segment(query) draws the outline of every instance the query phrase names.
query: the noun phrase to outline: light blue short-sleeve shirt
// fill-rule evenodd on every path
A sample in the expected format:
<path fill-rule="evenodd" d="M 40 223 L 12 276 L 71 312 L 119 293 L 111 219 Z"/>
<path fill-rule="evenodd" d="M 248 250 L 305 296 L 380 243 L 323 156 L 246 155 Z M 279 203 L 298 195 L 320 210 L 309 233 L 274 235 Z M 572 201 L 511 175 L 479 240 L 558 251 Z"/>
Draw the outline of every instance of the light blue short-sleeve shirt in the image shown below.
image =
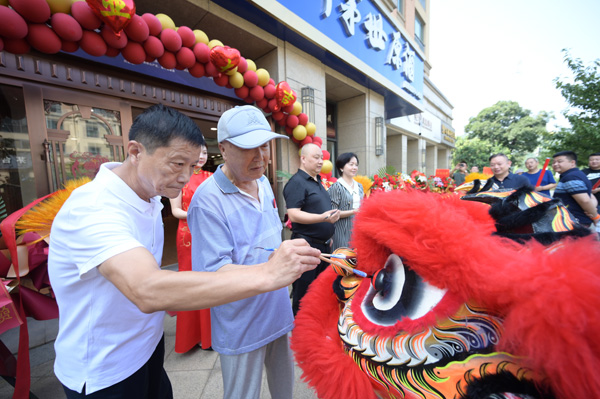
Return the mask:
<path fill-rule="evenodd" d="M 255 247 L 276 248 L 281 244 L 281 234 L 282 226 L 273 192 L 266 177 L 261 177 L 258 181 L 260 203 L 248 194 L 241 191 L 223 174 L 221 167 L 197 189 L 191 201 L 188 211 L 188 223 L 192 237 L 192 270 L 197 271 L 206 271 L 215 272 L 226 264 L 234 264 L 251 266 L 268 261 L 270 253 Z M 288 289 L 284 287 L 278 290 L 231 303 L 211 308 L 212 346 L 217 352 L 227 355 L 235 355 L 255 350 L 288 333 L 293 327 L 294 320 L 289 297 Z"/>

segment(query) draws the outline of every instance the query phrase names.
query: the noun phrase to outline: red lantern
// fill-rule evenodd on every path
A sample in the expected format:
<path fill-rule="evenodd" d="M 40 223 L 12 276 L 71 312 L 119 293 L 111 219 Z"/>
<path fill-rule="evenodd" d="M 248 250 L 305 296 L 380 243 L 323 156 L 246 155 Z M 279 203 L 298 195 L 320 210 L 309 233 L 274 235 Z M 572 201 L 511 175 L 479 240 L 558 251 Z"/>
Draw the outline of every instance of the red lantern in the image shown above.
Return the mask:
<path fill-rule="evenodd" d="M 211 49 L 210 53 L 210 57 L 211 61 L 221 73 L 225 73 L 232 70 L 238 66 L 240 58 L 240 52 L 236 49 L 226 46 L 224 47 L 220 46 L 216 46 Z"/>
<path fill-rule="evenodd" d="M 108 1 L 104 0 L 86 0 L 87 3 L 93 11 L 103 22 L 111 27 L 115 34 L 120 35 L 120 33 L 131 21 L 132 17 L 135 13 L 136 8 L 133 0 L 112 0 Z"/>
<path fill-rule="evenodd" d="M 276 109 L 274 110 L 279 110 L 284 107 L 291 105 L 296 101 L 296 95 L 287 82 L 283 81 L 278 83 L 276 87 L 275 95 L 276 103 Z"/>

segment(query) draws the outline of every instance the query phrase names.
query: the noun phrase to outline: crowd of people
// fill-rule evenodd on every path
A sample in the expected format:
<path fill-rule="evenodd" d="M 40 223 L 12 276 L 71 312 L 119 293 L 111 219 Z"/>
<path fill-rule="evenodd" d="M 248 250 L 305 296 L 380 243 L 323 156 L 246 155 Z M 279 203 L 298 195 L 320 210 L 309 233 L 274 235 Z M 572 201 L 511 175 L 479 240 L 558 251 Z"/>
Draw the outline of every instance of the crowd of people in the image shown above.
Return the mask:
<path fill-rule="evenodd" d="M 55 372 L 68 398 L 172 398 L 172 387 L 163 367 L 164 351 L 163 312 L 177 312 L 176 352 L 183 353 L 198 345 L 205 349 L 213 349 L 220 354 L 225 398 L 259 398 L 264 369 L 272 398 L 292 398 L 295 367 L 288 340 L 301 299 L 314 279 L 328 266 L 323 256 L 349 244 L 354 220 L 364 196 L 362 185 L 355 180 L 360 162 L 356 153 L 339 154 L 334 164 L 340 177 L 327 191 L 320 180 L 324 154 L 318 145 L 309 144 L 302 146 L 299 169 L 282 190 L 292 229 L 291 239 L 282 241 L 282 226 L 277 201 L 265 173 L 270 158 L 272 141 L 288 138 L 273 132 L 262 111 L 252 106 L 238 106 L 223 113 L 217 126 L 218 146 L 224 161 L 213 173 L 202 171 L 208 152 L 201 132 L 189 117 L 161 104 L 152 106 L 136 118 L 130 130 L 125 162 L 103 164 L 95 180 L 74 191 L 56 216 L 51 231 L 48 264 L 50 278 L 59 308 L 59 331 L 55 346 Z M 510 173 L 511 162 L 504 153 L 490 156 L 491 178 L 498 188 L 534 187 L 538 191 L 560 198 L 583 225 L 597 224 L 600 174 L 600 153 L 590 155 L 589 169 L 579 171 L 574 153 L 566 151 L 555 154 L 552 166 L 561 175 L 557 184 L 549 171 L 541 172 L 536 158 L 526 159 L 527 172 L 522 175 Z M 179 272 L 160 268 L 164 240 L 160 196 L 170 198 L 173 215 L 180 220 L 177 235 Z M 467 163 L 460 162 L 451 175 L 457 183 L 465 180 Z M 292 302 L 288 291 L 292 284 Z"/>
<path fill-rule="evenodd" d="M 600 220 L 600 184 L 597 184 L 600 179 L 600 153 L 590 154 L 588 160 L 588 168 L 581 170 L 577 167 L 577 154 L 571 151 L 562 151 L 553 155 L 551 166 L 554 172 L 560 175 L 558 183 L 550 170 L 540 168 L 538 158 L 528 157 L 525 162 L 526 171 L 518 169 L 511 173 L 512 163 L 506 154 L 500 153 L 489 156 L 489 167 L 492 173 L 491 179 L 497 189 L 518 189 L 522 187 L 528 187 L 547 196 L 560 199 L 567 208 L 577 219 L 580 224 L 594 229 Z M 450 173 L 457 186 L 465 182 L 467 166 L 466 161 L 460 161 Z M 478 173 L 479 167 L 473 166 L 470 173 Z"/>

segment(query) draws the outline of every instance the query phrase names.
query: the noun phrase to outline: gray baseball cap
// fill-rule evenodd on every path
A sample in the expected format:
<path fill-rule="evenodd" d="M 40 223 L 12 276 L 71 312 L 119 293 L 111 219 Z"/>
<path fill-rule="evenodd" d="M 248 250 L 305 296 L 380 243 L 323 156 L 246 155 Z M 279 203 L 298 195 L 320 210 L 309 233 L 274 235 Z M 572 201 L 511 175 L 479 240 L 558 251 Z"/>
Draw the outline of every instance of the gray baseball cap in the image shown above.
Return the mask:
<path fill-rule="evenodd" d="M 237 106 L 224 112 L 218 122 L 218 142 L 228 141 L 239 148 L 246 149 L 256 148 L 271 140 L 278 138 L 283 138 L 287 139 L 289 137 L 272 132 L 269 124 L 262 112 L 256 107 L 248 105 Z"/>

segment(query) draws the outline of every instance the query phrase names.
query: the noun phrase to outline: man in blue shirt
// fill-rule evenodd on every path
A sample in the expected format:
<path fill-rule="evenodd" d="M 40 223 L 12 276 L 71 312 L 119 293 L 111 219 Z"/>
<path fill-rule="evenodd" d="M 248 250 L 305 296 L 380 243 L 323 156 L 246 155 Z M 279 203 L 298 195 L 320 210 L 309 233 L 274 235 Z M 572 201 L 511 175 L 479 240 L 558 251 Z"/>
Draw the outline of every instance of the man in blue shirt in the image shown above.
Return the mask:
<path fill-rule="evenodd" d="M 517 189 L 523 187 L 533 187 L 525 176 L 514 174 L 510 172 L 511 162 L 505 154 L 501 153 L 493 154 L 489 159 L 490 167 L 494 175 L 491 180 L 497 185 L 499 189 Z"/>
<path fill-rule="evenodd" d="M 539 163 L 536 158 L 530 157 L 525 161 L 525 165 L 528 171 L 522 175 L 529 179 L 531 186 L 535 187 L 535 191 L 539 192 L 548 196 L 551 196 L 550 191 L 556 187 L 556 182 L 550 170 L 545 170 L 540 186 L 536 186 L 539 177 L 542 172 L 539 167 Z"/>
<path fill-rule="evenodd" d="M 596 208 L 597 204 L 594 197 L 591 196 L 591 184 L 586 175 L 576 167 L 577 155 L 571 151 L 562 151 L 553 155 L 553 159 L 552 166 L 555 172 L 560 173 L 560 178 L 554 193 L 554 198 L 559 198 L 573 215 L 577 218 L 580 224 L 591 227 L 592 221 L 595 225 L 600 219 Z"/>
<path fill-rule="evenodd" d="M 243 271 L 252 268 L 259 270 L 266 261 L 291 262 L 303 251 L 305 255 L 311 255 L 312 266 L 318 264 L 320 251 L 309 247 L 305 240 L 292 240 L 281 243 L 282 225 L 272 189 L 264 174 L 270 158 L 270 142 L 274 139 L 287 137 L 273 133 L 263 113 L 253 106 L 246 105 L 228 110 L 221 117 L 217 126 L 219 147 L 225 162 L 195 192 L 188 210 L 188 223 L 192 237 L 192 270 L 220 273 L 230 270 Z M 263 367 L 265 365 L 271 398 L 293 398 L 294 366 L 287 335 L 295 325 L 287 286 L 285 288 L 211 308 L 212 347 L 220 354 L 225 398 L 260 398 Z M 268 252 L 266 248 L 276 248 L 276 252 Z"/>
<path fill-rule="evenodd" d="M 600 211 L 600 187 L 593 188 L 595 187 L 600 179 L 600 153 L 594 153 L 589 156 L 588 161 L 588 168 L 583 169 L 582 172 L 585 174 L 592 185 L 592 193 L 595 197 L 599 204 L 597 207 L 598 211 Z"/>

